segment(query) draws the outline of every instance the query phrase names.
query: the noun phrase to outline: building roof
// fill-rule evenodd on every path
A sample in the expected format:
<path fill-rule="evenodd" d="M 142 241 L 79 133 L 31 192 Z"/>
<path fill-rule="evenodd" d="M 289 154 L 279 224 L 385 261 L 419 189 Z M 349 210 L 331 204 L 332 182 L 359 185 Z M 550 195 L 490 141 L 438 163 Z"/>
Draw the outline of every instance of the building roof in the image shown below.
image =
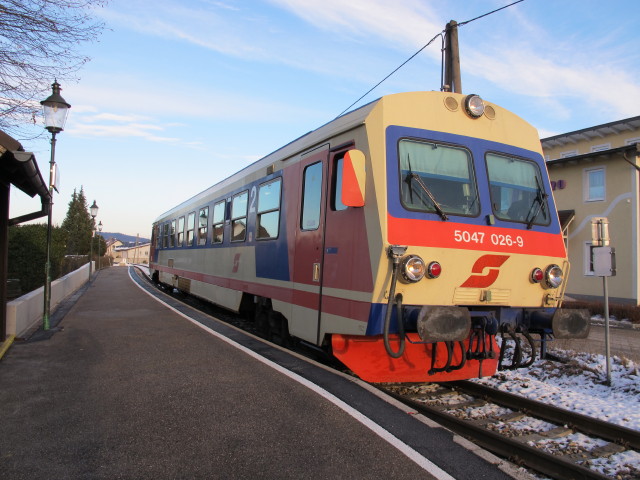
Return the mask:
<path fill-rule="evenodd" d="M 628 145 L 596 152 L 590 152 L 585 154 L 569 156 L 568 157 L 545 161 L 547 165 L 552 165 L 571 162 L 576 162 L 580 160 L 589 159 L 599 157 L 610 157 L 615 154 L 636 154 L 640 153 L 640 143 L 636 143 Z"/>
<path fill-rule="evenodd" d="M 571 144 L 576 144 L 582 141 L 588 141 L 597 138 L 603 138 L 608 135 L 620 133 L 626 131 L 633 131 L 640 128 L 640 116 L 629 118 L 570 132 L 565 133 L 541 139 L 542 148 L 551 148 Z"/>

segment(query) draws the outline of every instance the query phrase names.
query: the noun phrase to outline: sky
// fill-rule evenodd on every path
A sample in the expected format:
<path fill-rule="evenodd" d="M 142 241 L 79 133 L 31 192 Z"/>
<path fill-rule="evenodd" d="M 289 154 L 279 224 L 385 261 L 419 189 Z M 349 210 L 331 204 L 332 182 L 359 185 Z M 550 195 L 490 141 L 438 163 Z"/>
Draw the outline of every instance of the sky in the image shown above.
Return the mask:
<path fill-rule="evenodd" d="M 160 214 L 293 140 L 335 118 L 444 29 L 448 20 L 465 21 L 510 4 L 510 0 L 125 0 L 113 0 L 94 12 L 107 26 L 97 41 L 79 47 L 91 60 L 78 72 L 79 82 L 62 84 L 62 96 L 72 105 L 64 132 L 58 134 L 55 154 L 60 173 L 60 191 L 54 195 L 53 225 L 62 224 L 74 191 L 83 188 L 89 206 L 95 199 L 104 231 L 150 237 L 152 223 Z M 527 0 L 458 28 L 463 93 L 475 93 L 520 115 L 537 128 L 541 138 L 640 115 L 640 32 L 636 26 L 640 5 L 636 0 Z M 441 47 L 439 38 L 352 108 L 356 108 L 383 95 L 409 91 L 440 89 Z M 51 139 L 46 131 L 38 139 L 21 141 L 25 150 L 33 152 L 47 181 Z M 41 202 L 13 189 L 10 213 L 12 217 L 39 210 Z"/>

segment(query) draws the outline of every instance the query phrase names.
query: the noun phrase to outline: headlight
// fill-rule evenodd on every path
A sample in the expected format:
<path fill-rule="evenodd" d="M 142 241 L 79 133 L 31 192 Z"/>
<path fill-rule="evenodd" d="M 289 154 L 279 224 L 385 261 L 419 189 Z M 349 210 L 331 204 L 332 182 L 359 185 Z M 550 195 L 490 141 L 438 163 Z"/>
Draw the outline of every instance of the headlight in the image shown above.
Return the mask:
<path fill-rule="evenodd" d="M 557 265 L 549 265 L 545 271 L 545 281 L 547 285 L 551 288 L 558 288 L 562 284 L 563 280 L 563 272 L 561 268 Z"/>
<path fill-rule="evenodd" d="M 464 102 L 466 111 L 470 116 L 474 118 L 478 118 L 482 116 L 484 112 L 484 103 L 481 97 L 477 95 L 473 94 L 466 97 Z"/>
<path fill-rule="evenodd" d="M 424 276 L 426 272 L 426 265 L 422 258 L 416 255 L 408 255 L 403 258 L 400 265 L 401 272 L 401 279 L 407 283 L 414 283 L 420 281 Z"/>

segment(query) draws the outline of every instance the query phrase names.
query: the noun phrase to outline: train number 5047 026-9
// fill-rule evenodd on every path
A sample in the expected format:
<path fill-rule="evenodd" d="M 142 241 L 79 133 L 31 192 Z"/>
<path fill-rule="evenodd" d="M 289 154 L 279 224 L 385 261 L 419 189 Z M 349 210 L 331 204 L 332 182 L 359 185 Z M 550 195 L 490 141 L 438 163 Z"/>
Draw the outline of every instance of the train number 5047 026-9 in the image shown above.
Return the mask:
<path fill-rule="evenodd" d="M 454 241 L 461 243 L 467 243 L 484 244 L 486 238 L 494 245 L 501 246 L 507 246 L 509 247 L 516 246 L 520 248 L 524 247 L 524 239 L 520 236 L 515 236 L 500 234 L 496 234 L 486 235 L 485 232 L 472 232 L 464 230 L 454 230 Z"/>

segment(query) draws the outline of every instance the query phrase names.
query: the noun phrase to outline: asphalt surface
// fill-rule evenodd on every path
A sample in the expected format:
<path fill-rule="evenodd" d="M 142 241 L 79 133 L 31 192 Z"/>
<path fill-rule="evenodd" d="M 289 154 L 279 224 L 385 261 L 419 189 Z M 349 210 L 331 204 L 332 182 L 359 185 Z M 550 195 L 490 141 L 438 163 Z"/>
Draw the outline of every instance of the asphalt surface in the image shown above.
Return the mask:
<path fill-rule="evenodd" d="M 632 328 L 630 324 L 624 325 L 620 322 L 610 321 L 609 335 L 610 355 L 626 358 L 636 363 L 640 363 L 640 328 Z M 565 350 L 572 350 L 578 352 L 584 352 L 596 354 L 605 355 L 606 349 L 606 328 L 601 324 L 592 324 L 590 330 L 588 339 L 555 340 L 548 345 L 551 347 L 556 347 Z"/>
<path fill-rule="evenodd" d="M 437 478 L 343 409 L 288 376 L 191 323 L 135 286 L 124 267 L 103 270 L 67 311 L 55 334 L 34 336 L 40 341 L 16 342 L 0 362 L 0 479 L 27 479 L 350 478 L 432 479 Z M 510 478 L 495 466 L 470 451 L 448 431 L 427 425 L 349 380 L 236 331 L 210 318 L 201 318 L 204 323 L 330 392 L 356 408 L 396 439 L 457 479 Z"/>

